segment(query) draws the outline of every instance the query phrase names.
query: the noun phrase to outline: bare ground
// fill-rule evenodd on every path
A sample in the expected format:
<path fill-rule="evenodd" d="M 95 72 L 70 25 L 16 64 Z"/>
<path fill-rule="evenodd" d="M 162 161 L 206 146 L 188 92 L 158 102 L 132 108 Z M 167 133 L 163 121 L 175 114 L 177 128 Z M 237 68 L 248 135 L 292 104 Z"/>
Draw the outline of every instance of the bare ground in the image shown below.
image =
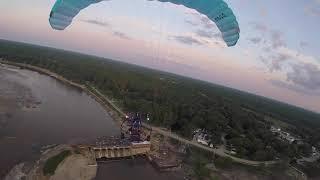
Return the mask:
<path fill-rule="evenodd" d="M 50 180 L 75 180 L 73 179 L 82 180 L 91 180 L 95 178 L 97 170 L 97 166 L 88 166 L 89 160 L 89 159 L 80 154 L 74 154 L 65 159 L 58 167 L 55 173 L 51 178 L 50 176 Z"/>

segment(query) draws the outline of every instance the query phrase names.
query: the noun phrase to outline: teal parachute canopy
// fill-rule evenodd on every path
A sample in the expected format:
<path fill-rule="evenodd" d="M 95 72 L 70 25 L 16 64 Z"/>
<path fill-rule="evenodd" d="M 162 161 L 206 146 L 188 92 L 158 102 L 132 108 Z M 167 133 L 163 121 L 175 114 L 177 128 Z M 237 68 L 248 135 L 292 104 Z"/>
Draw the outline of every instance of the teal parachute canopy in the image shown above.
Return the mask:
<path fill-rule="evenodd" d="M 240 29 L 237 21 L 235 16 L 233 12 L 223 0 L 157 0 L 163 2 L 167 2 L 175 4 L 184 6 L 188 8 L 193 9 L 202 14 L 208 17 L 211 21 L 215 23 L 221 32 L 223 39 L 229 47 L 236 45 L 239 38 Z M 63 30 L 71 24 L 74 17 L 83 9 L 93 4 L 100 2 L 104 0 L 57 0 L 50 14 L 49 22 L 53 29 L 59 30 Z"/>

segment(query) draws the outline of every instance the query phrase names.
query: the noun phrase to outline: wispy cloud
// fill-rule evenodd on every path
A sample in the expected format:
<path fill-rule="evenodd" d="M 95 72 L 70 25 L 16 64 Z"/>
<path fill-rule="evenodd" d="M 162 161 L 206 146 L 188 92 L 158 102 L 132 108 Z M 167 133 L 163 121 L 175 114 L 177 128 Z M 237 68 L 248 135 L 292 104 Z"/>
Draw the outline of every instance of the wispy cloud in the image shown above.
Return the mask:
<path fill-rule="evenodd" d="M 199 25 L 199 23 L 189 19 L 185 19 L 185 23 L 189 24 L 193 26 L 195 26 Z"/>
<path fill-rule="evenodd" d="M 294 84 L 304 87 L 305 89 L 314 90 L 320 90 L 320 68 L 314 64 L 308 63 L 297 63 L 299 64 L 294 64 L 291 66 L 292 70 L 292 71 L 287 73 L 287 81 L 291 82 Z"/>
<path fill-rule="evenodd" d="M 221 34 L 216 32 L 210 31 L 203 29 L 198 29 L 195 33 L 200 37 L 204 38 L 208 38 L 212 39 L 213 38 L 217 39 L 221 39 Z"/>
<path fill-rule="evenodd" d="M 279 71 L 281 70 L 284 63 L 288 58 L 287 56 L 280 54 L 275 54 L 277 55 L 272 55 L 267 58 L 263 57 L 261 57 L 261 59 L 265 64 L 269 70 L 270 72 Z"/>
<path fill-rule="evenodd" d="M 98 20 L 88 19 L 86 20 L 80 20 L 83 22 L 96 25 L 99 26 L 106 27 L 110 26 L 110 24 L 106 22 Z"/>
<path fill-rule="evenodd" d="M 104 27 L 108 27 L 108 28 L 114 36 L 116 36 L 120 38 L 130 40 L 131 38 L 126 34 L 122 32 L 118 31 L 112 30 L 112 25 L 109 23 L 104 21 L 89 19 L 85 20 L 80 20 L 83 22 L 99 26 Z"/>
<path fill-rule="evenodd" d="M 272 85 L 292 90 L 300 93 L 307 94 L 311 95 L 320 94 L 320 61 L 316 58 L 312 56 L 306 55 L 296 50 L 288 48 L 284 33 L 280 31 L 270 28 L 263 24 L 255 22 L 256 23 L 251 23 L 253 29 L 259 33 L 263 34 L 263 38 L 258 38 L 255 36 L 246 39 L 254 45 L 258 45 L 263 51 L 259 56 L 259 58 L 269 71 L 271 73 L 277 73 L 282 76 L 286 80 L 274 80 L 274 79 L 270 81 Z M 300 41 L 300 47 L 304 47 L 308 46 L 308 42 Z"/>
<path fill-rule="evenodd" d="M 261 42 L 263 42 L 264 46 L 270 46 L 267 48 L 271 48 L 276 49 L 280 47 L 284 47 L 287 46 L 285 39 L 284 33 L 278 30 L 270 28 L 267 26 L 261 23 L 255 22 L 250 23 L 250 24 L 253 29 L 254 30 L 261 34 L 263 34 L 264 38 L 259 38 L 255 36 L 253 37 L 248 37 L 247 40 L 252 43 L 254 44 L 258 44 Z"/>
<path fill-rule="evenodd" d="M 274 86 L 287 89 L 294 91 L 300 94 L 305 94 L 313 96 L 320 96 L 320 92 L 319 91 L 309 90 L 304 88 L 291 83 L 285 81 L 277 80 L 275 80 L 273 79 L 268 81 Z"/>
<path fill-rule="evenodd" d="M 120 38 L 130 40 L 131 38 L 126 34 L 122 32 L 116 31 L 114 31 L 113 34 L 114 35 Z"/>
<path fill-rule="evenodd" d="M 205 16 L 193 11 L 188 11 L 186 12 L 187 16 L 187 19 L 185 19 L 185 22 L 193 27 L 194 27 L 194 36 L 176 36 L 175 39 L 180 42 L 186 44 L 193 44 L 202 45 L 209 44 L 217 46 L 220 46 L 225 44 L 222 39 L 222 37 L 221 33 L 216 26 L 212 20 Z"/>
<path fill-rule="evenodd" d="M 280 32 L 282 31 L 274 30 L 272 30 L 270 31 L 271 35 L 271 43 L 273 48 L 276 48 L 286 46 L 286 43 L 284 39 L 284 33 Z"/>
<path fill-rule="evenodd" d="M 285 83 L 283 80 L 282 84 L 272 82 L 274 86 L 275 85 L 282 86 L 295 91 L 302 92 L 309 94 L 320 94 L 320 64 L 317 59 L 311 56 L 300 54 L 296 54 L 296 52 L 292 50 L 285 48 L 280 48 L 277 56 L 270 60 L 263 58 L 262 59 L 267 66 L 271 72 L 276 71 L 280 72 L 285 74 L 286 79 Z"/>
<path fill-rule="evenodd" d="M 247 38 L 248 40 L 254 44 L 257 44 L 263 40 L 263 41 L 265 45 L 269 45 L 274 49 L 281 47 L 283 47 L 287 45 L 284 37 L 284 33 L 278 30 L 270 28 L 267 26 L 261 23 L 255 22 L 251 22 L 253 23 L 250 23 L 252 28 L 256 31 L 261 34 L 263 34 L 264 38 L 258 37 L 251 37 Z"/>
<path fill-rule="evenodd" d="M 252 37 L 247 39 L 254 44 L 259 44 L 262 40 L 262 38 L 258 37 Z"/>
<path fill-rule="evenodd" d="M 185 19 L 185 22 L 192 25 L 199 25 L 209 29 L 211 28 L 215 28 L 216 26 L 213 21 L 208 18 L 208 17 L 196 12 L 192 11 L 186 11 L 187 16 L 188 15 L 192 15 L 191 16 L 192 19 Z"/>
<path fill-rule="evenodd" d="M 204 42 L 202 42 L 199 40 L 191 36 L 183 35 L 179 35 L 175 36 L 172 36 L 173 39 L 181 43 L 189 45 L 194 45 L 192 44 L 200 45 L 204 45 Z"/>

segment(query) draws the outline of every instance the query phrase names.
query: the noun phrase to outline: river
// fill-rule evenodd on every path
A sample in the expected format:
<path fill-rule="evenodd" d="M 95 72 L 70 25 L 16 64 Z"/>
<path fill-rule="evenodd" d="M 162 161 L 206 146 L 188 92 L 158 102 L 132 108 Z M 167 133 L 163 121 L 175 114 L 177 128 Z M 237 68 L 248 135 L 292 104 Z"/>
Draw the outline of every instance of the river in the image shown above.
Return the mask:
<path fill-rule="evenodd" d="M 110 136 L 119 134 L 119 129 L 116 124 L 103 108 L 95 101 L 85 93 L 77 89 L 48 76 L 27 70 L 23 70 L 12 67 L 0 67 L 0 169 L 0 178 L 14 165 L 21 162 L 34 160 L 38 158 L 40 153 L 39 150 L 42 146 L 53 144 L 72 143 L 101 136 Z M 109 176 L 118 179 L 148 179 L 152 178 L 153 180 L 162 179 L 178 179 L 173 176 L 156 171 L 148 162 L 142 159 L 132 160 L 112 162 L 99 164 L 98 170 L 97 179 L 104 179 Z"/>

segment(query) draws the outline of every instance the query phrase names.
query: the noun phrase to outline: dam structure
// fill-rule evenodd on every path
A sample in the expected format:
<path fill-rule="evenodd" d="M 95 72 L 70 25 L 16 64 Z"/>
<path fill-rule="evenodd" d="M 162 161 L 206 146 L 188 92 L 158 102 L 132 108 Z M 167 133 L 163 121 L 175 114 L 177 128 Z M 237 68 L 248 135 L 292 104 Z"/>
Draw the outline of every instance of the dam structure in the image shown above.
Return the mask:
<path fill-rule="evenodd" d="M 77 145 L 76 148 L 79 152 L 84 155 L 90 159 L 90 165 L 96 165 L 99 160 L 117 159 L 128 158 L 133 158 L 136 156 L 141 156 L 148 155 L 151 149 L 150 136 L 145 133 L 142 128 L 141 115 L 137 113 L 126 116 L 126 117 L 121 126 L 121 137 L 101 137 L 96 139 L 95 141 Z"/>
<path fill-rule="evenodd" d="M 78 149 L 80 153 L 84 155 L 90 159 L 90 164 L 88 165 L 96 165 L 98 160 L 110 160 L 128 158 L 133 158 L 136 156 L 143 156 L 147 155 L 150 151 L 151 147 L 151 145 L 149 141 L 136 142 L 124 142 L 120 138 L 108 137 L 103 137 L 105 138 L 102 142 L 100 141 L 95 144 L 77 145 L 77 149 Z M 103 143 L 103 142 L 107 142 L 112 142 L 114 143 Z"/>

